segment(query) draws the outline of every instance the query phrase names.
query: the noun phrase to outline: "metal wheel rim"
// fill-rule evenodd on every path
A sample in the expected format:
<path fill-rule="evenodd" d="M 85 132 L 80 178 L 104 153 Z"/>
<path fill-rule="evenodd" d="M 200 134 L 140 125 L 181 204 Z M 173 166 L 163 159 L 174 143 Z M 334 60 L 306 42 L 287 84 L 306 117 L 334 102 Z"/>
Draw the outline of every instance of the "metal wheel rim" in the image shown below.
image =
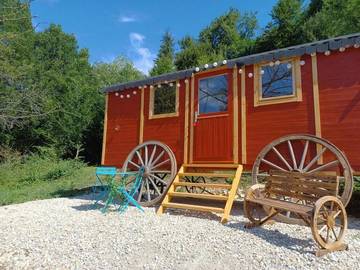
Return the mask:
<path fill-rule="evenodd" d="M 145 171 L 139 190 L 134 194 L 134 198 L 143 206 L 151 206 L 157 204 L 165 196 L 166 192 L 176 175 L 177 171 L 177 165 L 175 156 L 170 147 L 158 141 L 147 141 L 137 146 L 130 152 L 125 161 L 122 170 L 124 172 L 140 170 L 140 167 L 144 167 Z"/>
<path fill-rule="evenodd" d="M 322 146 L 323 151 L 320 157 L 316 158 L 315 163 L 326 151 L 330 151 L 337 159 L 338 163 L 334 164 L 342 167 L 343 171 L 343 179 L 344 189 L 339 199 L 346 206 L 350 200 L 353 186 L 353 178 L 351 166 L 346 157 L 334 144 L 322 138 L 307 134 L 293 134 L 295 135 L 290 135 L 279 138 L 273 141 L 262 149 L 255 160 L 252 171 L 252 183 L 255 184 L 259 182 L 258 177 L 264 174 L 260 174 L 260 167 L 262 164 L 266 164 L 274 169 L 279 169 L 263 161 L 267 154 L 272 151 L 278 156 L 277 152 L 282 155 L 276 147 L 277 146 L 284 143 L 288 143 L 289 152 L 293 164 L 287 161 L 288 164 L 279 158 L 282 162 L 274 165 L 277 165 L 286 171 L 290 171 L 289 165 L 293 170 L 296 164 L 298 171 L 307 173 L 314 172 L 314 170 L 332 162 L 328 162 L 313 169 L 313 166 L 318 164 L 313 164 L 307 168 L 308 165 L 312 162 L 314 158 L 309 159 L 311 160 L 306 164 L 302 154 L 306 153 L 305 158 L 308 156 L 310 143 Z M 279 214 L 274 218 L 280 221 L 295 224 L 305 224 L 301 219 L 294 217 L 290 217 L 290 212 L 286 214 Z M 293 145 L 292 141 L 303 141 L 305 143 L 301 157 L 292 156 L 290 149 Z M 265 208 L 269 213 L 269 208 Z M 325 166 L 323 169 L 330 168 Z M 305 145 L 308 140 L 308 146 Z M 295 164 L 293 163 L 295 158 Z M 290 147 L 288 142 L 290 142 Z"/>

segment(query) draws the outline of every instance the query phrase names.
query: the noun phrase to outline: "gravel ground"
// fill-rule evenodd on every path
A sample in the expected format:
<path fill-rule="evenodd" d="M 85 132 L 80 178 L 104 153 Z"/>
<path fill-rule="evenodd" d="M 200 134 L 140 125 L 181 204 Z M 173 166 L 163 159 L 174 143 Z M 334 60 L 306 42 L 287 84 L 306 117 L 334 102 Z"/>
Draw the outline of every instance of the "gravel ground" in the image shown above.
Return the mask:
<path fill-rule="evenodd" d="M 101 214 L 87 197 L 78 197 L 36 201 L 15 205 L 0 207 L 0 269 L 204 269 L 346 269 L 357 269 L 360 265 L 360 220 L 350 218 L 346 241 L 349 245 L 349 251 L 332 253 L 320 258 L 314 257 L 315 246 L 311 236 L 310 228 L 284 224 L 267 225 L 262 228 L 244 229 L 245 219 L 240 211 L 227 225 L 221 225 L 218 218 L 212 215 L 191 214 L 183 215 L 176 211 L 157 217 L 154 208 L 146 208 L 144 214 L 132 207 L 125 213 L 121 215 L 113 211 L 105 215 Z M 235 208 L 239 211 L 241 206 L 236 204 Z"/>

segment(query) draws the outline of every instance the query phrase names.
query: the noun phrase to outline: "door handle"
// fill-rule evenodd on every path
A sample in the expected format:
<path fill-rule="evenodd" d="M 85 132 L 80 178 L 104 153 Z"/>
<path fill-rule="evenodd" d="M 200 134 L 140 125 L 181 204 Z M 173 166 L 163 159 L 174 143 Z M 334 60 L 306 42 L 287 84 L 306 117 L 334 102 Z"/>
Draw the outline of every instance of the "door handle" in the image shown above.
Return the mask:
<path fill-rule="evenodd" d="M 194 126 L 196 126 L 198 121 L 199 112 L 197 111 L 195 111 L 194 118 Z"/>

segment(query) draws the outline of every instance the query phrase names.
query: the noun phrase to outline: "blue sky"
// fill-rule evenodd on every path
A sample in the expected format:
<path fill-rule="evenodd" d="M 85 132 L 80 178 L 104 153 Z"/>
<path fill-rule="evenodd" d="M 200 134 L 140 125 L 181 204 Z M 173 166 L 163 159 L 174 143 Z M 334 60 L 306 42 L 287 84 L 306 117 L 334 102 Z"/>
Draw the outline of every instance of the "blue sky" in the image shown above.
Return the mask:
<path fill-rule="evenodd" d="M 32 14 L 37 17 L 33 20 L 39 32 L 44 29 L 51 23 L 61 24 L 65 32 L 74 34 L 77 38 L 80 47 L 88 48 L 90 52 L 90 59 L 92 63 L 99 61 L 109 62 L 119 55 L 123 55 L 132 60 L 137 68 L 145 73 L 152 67 L 154 59 L 158 50 L 163 33 L 168 30 L 172 33 L 176 41 L 188 34 L 197 38 L 198 33 L 216 17 L 224 13 L 231 7 L 238 8 L 241 12 L 250 11 L 257 12 L 260 27 L 264 27 L 270 19 L 270 11 L 276 0 L 173 0 L 108 0 L 104 1 L 94 0 L 34 0 L 32 4 Z"/>

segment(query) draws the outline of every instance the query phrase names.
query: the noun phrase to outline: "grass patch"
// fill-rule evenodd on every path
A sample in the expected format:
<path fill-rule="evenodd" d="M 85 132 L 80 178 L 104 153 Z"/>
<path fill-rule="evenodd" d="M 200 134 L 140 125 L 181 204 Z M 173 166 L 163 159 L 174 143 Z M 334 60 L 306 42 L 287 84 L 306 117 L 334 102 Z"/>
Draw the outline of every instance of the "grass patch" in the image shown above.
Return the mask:
<path fill-rule="evenodd" d="M 13 160 L 6 162 L 0 163 L 0 205 L 5 205 L 35 200 L 52 198 L 76 195 L 83 192 L 95 182 L 94 174 L 95 168 L 86 166 L 82 161 L 70 160 L 64 160 L 51 156 L 40 157 L 39 155 L 34 155 L 20 160 Z"/>

